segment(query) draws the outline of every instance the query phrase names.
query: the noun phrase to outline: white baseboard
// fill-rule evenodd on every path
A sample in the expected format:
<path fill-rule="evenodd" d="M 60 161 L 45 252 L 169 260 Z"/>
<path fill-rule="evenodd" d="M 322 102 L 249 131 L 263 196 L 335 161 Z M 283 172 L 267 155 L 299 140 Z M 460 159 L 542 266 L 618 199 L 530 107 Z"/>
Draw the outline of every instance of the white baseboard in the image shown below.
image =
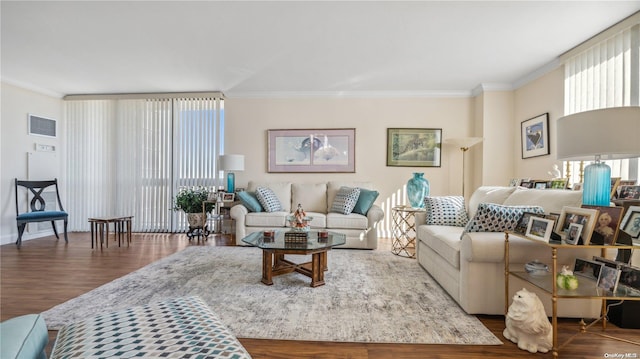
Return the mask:
<path fill-rule="evenodd" d="M 22 239 L 23 242 L 33 239 L 54 235 L 53 230 L 49 230 L 47 231 L 43 231 L 32 234 L 24 233 Z M 18 236 L 17 231 L 14 233 L 6 234 L 0 237 L 0 245 L 10 244 L 14 244 L 16 241 Z M 65 234 L 59 232 L 61 237 Z"/>

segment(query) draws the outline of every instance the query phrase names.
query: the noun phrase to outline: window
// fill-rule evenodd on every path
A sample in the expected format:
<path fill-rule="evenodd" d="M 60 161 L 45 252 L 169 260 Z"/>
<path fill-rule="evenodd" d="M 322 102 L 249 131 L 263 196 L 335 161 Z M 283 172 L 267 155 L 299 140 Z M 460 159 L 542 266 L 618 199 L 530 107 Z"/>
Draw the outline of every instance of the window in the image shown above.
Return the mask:
<path fill-rule="evenodd" d="M 217 158 L 222 149 L 224 130 L 224 102 L 220 96 L 177 98 L 172 97 L 93 100 L 73 99 L 65 101 L 68 152 L 67 187 L 69 207 L 72 212 L 69 225 L 71 230 L 88 230 L 86 218 L 111 215 L 134 215 L 134 232 L 176 232 L 187 228 L 183 213 L 171 211 L 174 196 L 181 187 L 202 186 L 214 188 L 221 184 L 217 169 Z"/>
<path fill-rule="evenodd" d="M 622 25 L 603 35 L 601 40 L 584 49 L 580 48 L 569 53 L 564 61 L 565 71 L 565 115 L 591 110 L 610 107 L 629 106 L 638 106 L 640 102 L 640 25 L 631 22 L 632 26 Z M 604 161 L 612 168 L 612 177 L 620 177 L 624 179 L 638 180 L 640 173 L 637 159 L 624 159 L 626 160 Z M 588 164 L 572 161 L 564 165 L 565 175 L 568 169 L 571 183 L 577 183 L 581 181 L 581 167 Z"/>

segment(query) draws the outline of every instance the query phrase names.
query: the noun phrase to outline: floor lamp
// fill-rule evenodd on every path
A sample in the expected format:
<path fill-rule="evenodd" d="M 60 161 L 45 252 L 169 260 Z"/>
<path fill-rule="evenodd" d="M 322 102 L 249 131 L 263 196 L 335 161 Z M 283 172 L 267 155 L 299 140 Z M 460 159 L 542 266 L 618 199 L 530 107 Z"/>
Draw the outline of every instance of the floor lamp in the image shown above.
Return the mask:
<path fill-rule="evenodd" d="M 465 169 L 465 153 L 473 146 L 483 141 L 483 138 L 479 137 L 467 137 L 465 138 L 454 138 L 448 139 L 444 141 L 445 143 L 457 146 L 462 152 L 462 196 L 464 197 L 465 194 L 464 189 L 465 175 L 464 177 Z"/>
<path fill-rule="evenodd" d="M 609 166 L 600 160 L 626 159 L 640 156 L 640 142 L 637 137 L 640 132 L 640 107 L 634 106 L 627 107 L 617 107 L 581 112 L 559 118 L 557 122 L 557 160 L 565 160 L 596 161 L 584 168 L 583 205 L 609 206 L 611 193 L 611 170 Z"/>

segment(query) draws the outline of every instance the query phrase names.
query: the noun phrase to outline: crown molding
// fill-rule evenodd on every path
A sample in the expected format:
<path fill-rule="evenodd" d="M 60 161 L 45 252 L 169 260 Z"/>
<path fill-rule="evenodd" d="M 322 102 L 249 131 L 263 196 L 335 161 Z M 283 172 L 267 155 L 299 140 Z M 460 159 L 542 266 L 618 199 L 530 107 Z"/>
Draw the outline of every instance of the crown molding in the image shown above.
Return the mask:
<path fill-rule="evenodd" d="M 562 66 L 562 62 L 559 57 L 557 57 L 548 63 L 528 74 L 520 78 L 513 83 L 513 89 L 517 89 L 545 75 L 553 71 Z"/>
<path fill-rule="evenodd" d="M 510 84 L 500 83 L 481 83 L 471 90 L 472 97 L 476 97 L 485 92 L 502 91 L 512 91 L 514 87 Z"/>
<path fill-rule="evenodd" d="M 11 79 L 3 78 L 1 83 L 3 83 L 23 89 L 34 92 L 44 95 L 56 98 L 62 99 L 64 96 L 64 94 L 59 93 L 33 85 L 28 83 L 17 81 Z"/>
<path fill-rule="evenodd" d="M 258 99 L 277 98 L 441 98 L 464 97 L 471 97 L 471 91 L 271 91 L 259 92 L 225 91 L 225 98 L 254 98 Z"/>

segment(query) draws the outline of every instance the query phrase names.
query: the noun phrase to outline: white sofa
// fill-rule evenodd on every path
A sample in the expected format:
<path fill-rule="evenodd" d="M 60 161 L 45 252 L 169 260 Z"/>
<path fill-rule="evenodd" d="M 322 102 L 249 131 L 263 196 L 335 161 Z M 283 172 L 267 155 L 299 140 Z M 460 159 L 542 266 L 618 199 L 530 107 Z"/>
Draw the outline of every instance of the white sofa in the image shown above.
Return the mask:
<path fill-rule="evenodd" d="M 505 279 L 504 260 L 505 232 L 472 232 L 463 234 L 464 227 L 422 224 L 417 227 L 417 261 L 449 294 L 468 314 L 482 314 L 497 315 L 504 314 L 505 306 L 504 283 Z M 507 206 L 522 205 L 537 205 L 542 207 L 546 213 L 561 213 L 563 206 L 580 207 L 582 198 L 582 191 L 556 190 L 542 190 L 511 187 L 480 187 L 471 196 L 466 207 L 470 219 L 473 218 L 480 203 L 494 203 Z M 551 249 L 543 244 L 510 235 L 510 268 L 521 270 L 526 262 L 536 259 L 551 266 Z M 595 318 L 599 317 L 601 301 L 589 299 L 559 299 L 558 304 L 558 317 Z M 550 295 L 525 281 L 510 275 L 509 298 L 524 287 L 538 295 L 544 304 L 547 315 L 551 316 L 552 310 Z M 564 264 L 572 266 L 576 257 L 587 258 L 601 254 L 599 249 L 558 249 L 558 269 Z M 426 214 L 416 215 L 416 223 L 426 223 Z"/>
<path fill-rule="evenodd" d="M 335 248 L 347 248 L 376 249 L 378 244 L 377 225 L 384 217 L 384 213 L 380 207 L 374 204 L 365 215 L 353 213 L 347 215 L 329 212 L 337 191 L 343 186 L 374 190 L 372 183 L 366 182 L 344 182 L 298 183 L 284 182 L 262 183 L 250 181 L 246 189 L 249 192 L 254 192 L 259 187 L 269 187 L 278 198 L 284 211 L 272 212 L 251 212 L 244 205 L 240 204 L 231 208 L 230 215 L 235 220 L 236 230 L 236 244 L 243 245 L 242 239 L 251 233 L 268 229 L 285 229 L 287 225 L 286 216 L 290 214 L 296 209 L 298 204 L 302 205 L 307 215 L 314 218 L 310 223 L 311 229 L 323 229 L 346 234 L 346 244 Z"/>

